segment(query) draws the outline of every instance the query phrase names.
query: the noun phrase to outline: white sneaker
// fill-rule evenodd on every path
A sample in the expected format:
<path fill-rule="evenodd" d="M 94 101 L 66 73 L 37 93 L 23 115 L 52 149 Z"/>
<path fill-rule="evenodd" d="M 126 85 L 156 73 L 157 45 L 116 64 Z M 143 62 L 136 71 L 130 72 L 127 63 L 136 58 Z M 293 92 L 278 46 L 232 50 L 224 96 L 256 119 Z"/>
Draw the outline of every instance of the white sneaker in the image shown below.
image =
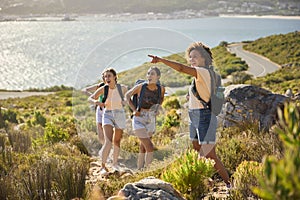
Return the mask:
<path fill-rule="evenodd" d="M 119 166 L 117 165 L 113 165 L 112 168 L 114 172 L 117 172 L 121 171 Z"/>
<path fill-rule="evenodd" d="M 100 171 L 100 174 L 103 176 L 107 176 L 109 174 L 106 168 L 104 167 L 102 167 Z"/>

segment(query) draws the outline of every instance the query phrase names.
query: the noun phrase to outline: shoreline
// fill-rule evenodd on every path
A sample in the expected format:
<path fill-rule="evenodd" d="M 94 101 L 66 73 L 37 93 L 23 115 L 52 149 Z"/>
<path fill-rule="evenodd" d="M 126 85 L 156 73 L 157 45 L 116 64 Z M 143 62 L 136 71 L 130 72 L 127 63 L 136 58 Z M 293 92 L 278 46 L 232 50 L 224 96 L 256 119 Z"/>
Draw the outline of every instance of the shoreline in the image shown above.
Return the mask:
<path fill-rule="evenodd" d="M 19 91 L 21 92 L 13 91 L 0 91 L 0 100 L 2 100 L 12 98 L 23 98 L 31 96 L 41 96 L 41 95 L 43 96 L 52 94 L 55 92 L 31 92 Z"/>
<path fill-rule="evenodd" d="M 262 18 L 267 19 L 293 19 L 300 20 L 300 16 L 292 16 L 276 15 L 240 15 L 232 14 L 234 15 L 226 14 L 220 14 L 219 17 L 228 18 L 253 18 L 258 19 Z"/>
<path fill-rule="evenodd" d="M 110 13 L 102 14 L 70 14 L 68 20 L 64 20 L 67 18 L 63 15 L 35 15 L 37 16 L 32 15 L 28 16 L 24 15 L 8 15 L 0 17 L 0 22 L 15 21 L 37 22 L 38 21 L 66 21 L 64 22 L 71 21 L 84 21 L 88 20 L 88 21 L 92 20 L 99 21 L 122 21 L 126 22 L 131 21 L 139 21 L 162 20 L 181 20 L 196 19 L 217 17 L 224 18 L 243 18 L 266 19 L 279 19 L 296 20 L 300 20 L 300 16 L 288 15 L 287 16 L 283 15 L 257 15 L 253 14 L 249 15 L 231 14 L 204 15 L 200 13 L 196 14 L 197 13 L 187 13 L 183 12 L 179 13 L 156 13 L 151 12 L 147 13 L 128 13 L 108 14 Z"/>

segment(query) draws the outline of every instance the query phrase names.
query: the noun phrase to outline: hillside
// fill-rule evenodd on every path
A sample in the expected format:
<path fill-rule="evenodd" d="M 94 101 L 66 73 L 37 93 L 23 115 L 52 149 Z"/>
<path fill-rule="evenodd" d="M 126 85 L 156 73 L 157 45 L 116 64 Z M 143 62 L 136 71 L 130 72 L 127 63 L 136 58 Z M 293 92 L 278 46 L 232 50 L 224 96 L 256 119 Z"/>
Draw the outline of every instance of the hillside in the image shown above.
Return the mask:
<path fill-rule="evenodd" d="M 258 78 L 254 80 L 250 80 L 246 82 L 252 84 L 269 89 L 271 91 L 283 94 L 287 89 L 291 88 L 294 94 L 300 92 L 299 84 L 300 76 L 300 69 L 299 71 L 300 63 L 300 32 L 291 32 L 293 33 L 274 35 L 270 36 L 256 40 L 244 46 L 245 49 L 259 54 L 264 56 L 268 58 L 274 62 L 279 64 L 283 66 L 283 68 L 273 73 L 266 75 L 268 76 Z"/>
<path fill-rule="evenodd" d="M 287 89 L 291 88 L 295 94 L 300 91 L 299 86 L 300 72 L 299 68 L 300 64 L 300 32 L 294 32 L 286 34 L 272 35 L 264 38 L 260 38 L 251 42 L 244 46 L 245 49 L 262 55 L 268 58 L 274 62 L 284 66 L 281 70 L 256 79 L 252 79 L 244 73 L 248 68 L 247 64 L 239 58 L 227 51 L 225 47 L 227 43 L 223 42 L 218 46 L 211 49 L 214 57 L 214 67 L 215 65 L 223 78 L 229 75 L 240 76 L 241 78 L 246 77 L 246 79 L 240 83 L 245 83 L 252 84 L 263 87 L 276 93 L 284 94 Z M 162 73 L 161 82 L 164 85 L 170 87 L 179 87 L 189 85 L 191 81 L 191 77 L 178 72 L 158 62 L 157 66 L 160 67 Z M 119 77 L 120 81 L 130 87 L 132 87 L 136 79 L 144 79 L 147 71 L 151 63 L 146 63 L 139 67 L 122 72 Z M 186 64 L 183 51 L 180 53 L 168 56 L 167 58 L 181 63 Z"/>
<path fill-rule="evenodd" d="M 198 160 L 198 154 L 190 154 L 184 150 L 189 149 L 187 118 L 187 109 L 183 105 L 186 98 L 182 96 L 166 97 L 162 106 L 164 110 L 157 118 L 157 131 L 152 138 L 156 148 L 154 153 L 155 161 L 150 168 L 128 175 L 113 174 L 109 177 L 104 178 L 90 172 L 90 168 L 97 158 L 90 156 L 97 154 L 100 148 L 96 133 L 95 114 L 87 102 L 87 96 L 78 91 L 74 91 L 69 88 L 46 96 L 37 96 L 0 100 L 0 192 L 0 199 L 106 199 L 116 194 L 126 184 L 151 176 L 170 182 L 187 199 L 198 199 L 199 197 L 207 199 L 269 199 L 300 199 L 299 171 L 300 167 L 299 153 L 300 119 L 299 105 L 289 105 L 279 117 L 280 126 L 275 127 L 267 132 L 260 132 L 258 121 L 244 121 L 236 126 L 227 128 L 223 127 L 218 130 L 218 138 L 217 153 L 229 172 L 234 183 L 234 190 L 223 197 L 211 195 L 220 189 L 220 184 L 224 184 L 218 176 L 206 172 L 211 170 L 204 165 L 209 163 L 205 160 Z M 136 156 L 139 149 L 138 139 L 130 134 L 130 129 L 125 130 L 121 145 L 121 162 L 126 165 L 136 163 Z M 267 75 L 277 81 L 279 75 L 286 79 L 288 76 L 291 82 L 284 81 L 276 83 L 278 87 L 283 87 L 285 83 L 292 85 L 299 86 L 299 66 L 284 67 L 280 72 Z M 216 60 L 216 65 L 220 66 L 235 63 L 241 63 L 239 59 L 234 60 L 222 45 L 212 49 L 222 57 Z M 125 83 L 144 76 L 150 64 L 146 63 L 133 71 L 124 72 L 121 77 Z M 169 75 L 163 77 L 165 82 L 170 81 L 174 83 L 189 79 L 161 65 L 162 72 Z M 271 37 L 273 42 L 268 43 L 270 47 L 280 38 L 284 38 L 287 44 L 295 42 L 289 34 Z M 185 63 L 181 53 L 167 57 Z M 275 84 L 266 80 L 264 87 L 270 87 Z M 86 178 L 92 175 L 97 178 L 92 182 Z M 176 175 L 173 179 L 166 180 L 167 175 Z M 202 186 L 197 190 L 190 187 L 198 185 Z M 269 36 L 259 41 L 269 40 Z M 300 48 L 296 45 L 294 51 Z M 276 47 L 272 51 L 279 51 Z M 297 54 L 291 54 L 296 58 Z M 257 189 L 253 192 L 253 187 Z"/>
<path fill-rule="evenodd" d="M 296 0 L 275 0 L 277 1 L 269 0 L 232 0 L 228 1 L 206 0 L 189 0 L 191 1 L 177 0 L 170 1 L 162 0 L 146 0 L 142 1 L 136 0 L 116 0 L 112 1 L 98 0 L 62 0 L 43 1 L 41 0 L 5 0 L 0 2 L 0 15 L 18 15 L 41 14 L 81 14 L 110 13 L 112 14 L 117 13 L 145 13 L 149 12 L 160 13 L 169 13 L 187 10 L 194 11 L 193 14 L 200 14 L 205 16 L 223 14 L 241 14 L 274 15 L 300 15 L 300 2 Z"/>

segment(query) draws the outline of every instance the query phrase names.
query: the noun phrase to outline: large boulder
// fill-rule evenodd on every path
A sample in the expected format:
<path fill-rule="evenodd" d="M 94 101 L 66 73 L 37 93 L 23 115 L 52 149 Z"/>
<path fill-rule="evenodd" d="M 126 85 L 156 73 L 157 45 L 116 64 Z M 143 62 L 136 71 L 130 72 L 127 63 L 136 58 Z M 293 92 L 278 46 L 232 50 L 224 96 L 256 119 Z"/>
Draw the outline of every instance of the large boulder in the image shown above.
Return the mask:
<path fill-rule="evenodd" d="M 237 125 L 241 122 L 245 122 L 258 121 L 261 130 L 268 130 L 276 122 L 277 116 L 277 111 L 278 107 L 283 107 L 284 102 L 287 101 L 288 97 L 283 95 L 273 93 L 265 89 L 250 85 L 240 84 L 242 85 L 233 85 L 227 86 L 224 93 L 226 101 L 222 111 L 220 115 L 219 114 L 219 119 L 223 126 L 226 127 Z"/>
<path fill-rule="evenodd" d="M 158 200 L 162 199 L 175 200 L 184 200 L 184 198 L 175 190 L 171 184 L 163 181 L 154 177 L 148 177 L 134 183 L 127 183 L 119 192 L 118 196 L 111 197 L 108 199 L 123 199 L 138 200 L 147 199 Z"/>

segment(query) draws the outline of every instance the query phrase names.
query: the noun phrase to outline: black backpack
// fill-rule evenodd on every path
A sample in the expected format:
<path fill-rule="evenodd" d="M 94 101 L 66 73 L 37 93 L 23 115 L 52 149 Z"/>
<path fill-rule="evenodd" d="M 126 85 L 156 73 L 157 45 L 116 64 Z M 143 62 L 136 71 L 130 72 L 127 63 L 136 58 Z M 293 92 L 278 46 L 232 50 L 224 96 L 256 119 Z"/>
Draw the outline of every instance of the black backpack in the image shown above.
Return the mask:
<path fill-rule="evenodd" d="M 136 85 L 143 83 L 140 94 L 140 95 L 138 99 L 138 94 L 134 94 L 131 100 L 132 100 L 133 104 L 138 112 L 141 108 L 141 104 L 142 100 L 141 102 L 146 86 L 147 88 L 148 82 L 147 84 L 146 80 L 144 80 L 140 79 L 136 81 L 135 84 Z M 158 91 L 158 103 L 156 104 L 160 104 L 161 98 L 161 87 L 159 82 L 155 85 L 157 85 Z"/>
<path fill-rule="evenodd" d="M 106 100 L 108 95 L 109 89 L 109 85 L 105 85 L 104 88 L 104 92 L 102 100 L 102 103 L 105 103 Z M 123 102 L 124 100 L 124 96 L 122 90 L 122 88 L 120 84 L 117 84 L 117 88 L 120 96 L 121 98 Z"/>
<path fill-rule="evenodd" d="M 205 102 L 200 96 L 197 91 L 195 81 L 195 79 L 193 80 L 192 85 L 192 90 L 191 90 L 195 97 L 202 103 L 205 108 L 209 108 L 216 116 L 220 114 L 221 111 L 225 100 L 224 96 L 224 92 L 225 88 L 221 86 L 221 76 L 214 71 L 213 66 L 208 66 L 210 67 L 205 67 L 209 72 L 210 73 L 211 81 L 211 96 L 209 102 Z"/>

